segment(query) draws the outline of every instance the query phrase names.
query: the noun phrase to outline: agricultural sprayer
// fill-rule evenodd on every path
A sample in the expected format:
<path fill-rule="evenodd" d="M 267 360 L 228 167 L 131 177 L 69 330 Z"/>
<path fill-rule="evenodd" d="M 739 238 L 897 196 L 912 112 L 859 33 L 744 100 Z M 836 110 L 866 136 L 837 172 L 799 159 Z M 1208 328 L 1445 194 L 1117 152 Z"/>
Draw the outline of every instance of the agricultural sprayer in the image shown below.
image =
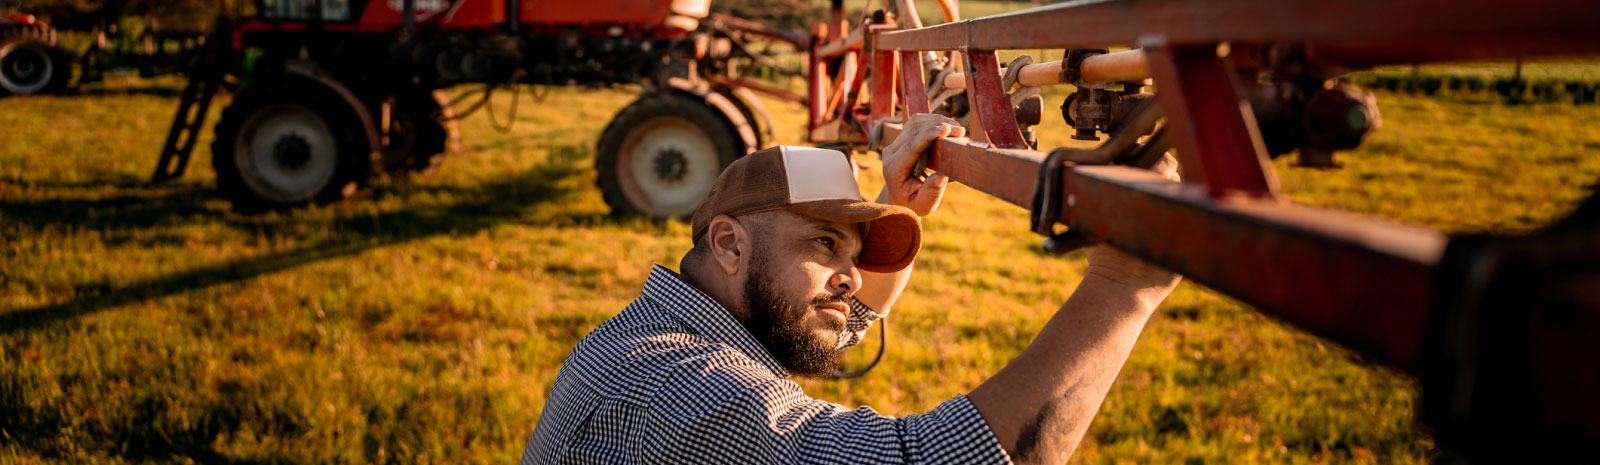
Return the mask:
<path fill-rule="evenodd" d="M 548 2 L 528 0 L 260 0 L 249 17 L 219 23 L 193 66 L 153 179 L 160 181 L 183 175 L 214 94 L 222 87 L 235 89 L 233 100 L 222 112 L 211 148 L 218 191 L 241 210 L 254 211 L 338 200 L 357 192 L 369 178 L 432 171 L 459 139 L 455 110 L 464 99 L 468 110 L 484 106 L 493 90 L 527 85 L 577 85 L 645 84 L 646 92 L 616 116 L 597 144 L 598 182 L 613 210 L 661 218 L 689 216 L 723 167 L 771 139 L 762 103 L 746 89 L 717 84 L 741 80 L 742 63 L 764 57 L 747 46 L 747 36 L 795 47 L 801 42 L 792 34 L 707 12 L 709 0 L 603 0 L 587 2 Z M 447 88 L 473 86 L 465 95 L 450 97 Z"/>
<path fill-rule="evenodd" d="M 889 0 L 882 9 L 850 23 L 857 27 L 811 49 L 808 137 L 813 142 L 880 148 L 896 137 L 905 116 L 932 112 L 960 119 L 970 137 L 939 139 L 924 157 L 926 168 L 1032 212 L 1023 224 L 1043 237 L 1043 249 L 1059 255 L 1091 243 L 1109 243 L 1418 379 L 1422 392 L 1419 416 L 1445 454 L 1441 461 L 1566 463 L 1592 461 L 1600 438 L 1600 239 L 1600 192 L 1591 193 L 1567 218 L 1524 236 L 1446 235 L 1433 230 L 1288 202 L 1269 159 L 1295 151 L 1303 165 L 1335 166 L 1334 152 L 1357 147 L 1381 122 L 1371 94 L 1341 83 L 1340 75 L 1376 66 L 1455 61 L 1500 61 L 1600 54 L 1600 8 L 1587 1 L 1479 1 L 1143 0 L 1079 1 L 960 22 L 954 2 L 940 2 L 947 23 L 923 28 L 910 0 Z M 1038 148 L 1033 126 L 1057 109 L 1078 140 L 1103 140 L 1093 147 Z M 1059 50 L 1064 59 L 1040 64 L 1025 55 L 1002 65 L 996 50 Z M 1144 169 L 1171 151 L 1180 163 L 1183 182 L 1172 182 Z M 1043 103 L 1039 90 L 1052 84 L 1075 87 L 1059 105 Z"/>
<path fill-rule="evenodd" d="M 614 210 L 675 218 L 691 213 L 722 166 L 766 142 L 756 93 L 807 105 L 806 141 L 858 150 L 873 150 L 894 139 L 907 115 L 936 112 L 962 121 L 970 137 L 939 139 L 925 156 L 925 167 L 1032 212 L 1018 223 L 1041 235 L 1045 249 L 1058 255 L 1092 243 L 1109 244 L 1171 270 L 1417 379 L 1423 390 L 1419 416 L 1449 457 L 1478 463 L 1583 461 L 1600 447 L 1600 337 L 1600 193 L 1593 193 L 1566 218 L 1525 236 L 1447 235 L 1432 230 L 1288 202 L 1269 159 L 1295 152 L 1303 165 L 1336 166 L 1335 152 L 1355 148 L 1382 122 L 1371 94 L 1340 82 L 1345 73 L 1382 65 L 1600 55 L 1600 8 L 1585 0 L 1487 1 L 1138 0 L 1082 1 L 963 21 L 953 1 L 939 2 L 946 24 L 923 27 L 910 0 L 890 0 L 859 18 L 846 18 L 837 0 L 827 23 L 807 39 L 707 13 L 704 2 L 590 1 L 581 8 L 560 3 L 483 0 L 328 2 L 261 2 L 258 14 L 207 43 L 220 49 L 192 73 L 157 179 L 181 174 L 209 98 L 221 84 L 240 88 L 218 127 L 213 152 L 220 190 L 240 207 L 273 207 L 340 198 L 374 174 L 429 170 L 455 136 L 437 90 L 462 84 L 645 82 L 647 93 L 619 113 L 597 143 L 598 182 Z M 747 34 L 790 44 L 807 54 L 804 95 L 752 79 L 735 60 L 762 61 L 741 38 Z M 1089 147 L 1039 148 L 1035 125 L 1058 114 Z M 1183 182 L 1170 182 L 1144 169 L 1170 152 L 1180 162 Z M 1060 50 L 1061 60 L 1038 63 L 1026 56 L 1002 64 L 997 50 Z M 1044 102 L 1041 88 L 1073 86 L 1062 102 Z"/>

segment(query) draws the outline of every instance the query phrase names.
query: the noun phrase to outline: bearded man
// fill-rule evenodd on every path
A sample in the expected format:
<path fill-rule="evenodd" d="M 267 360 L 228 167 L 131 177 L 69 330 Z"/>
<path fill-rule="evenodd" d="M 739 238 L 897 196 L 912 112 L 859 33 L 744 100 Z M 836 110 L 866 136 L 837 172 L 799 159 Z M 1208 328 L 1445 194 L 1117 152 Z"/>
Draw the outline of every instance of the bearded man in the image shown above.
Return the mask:
<path fill-rule="evenodd" d="M 692 249 L 681 259 L 680 274 L 654 266 L 640 298 L 585 337 L 565 361 L 522 458 L 522 464 L 699 463 L 1056 463 L 1066 461 L 1085 432 L 1149 316 L 1179 281 L 1179 276 L 1104 247 L 1089 249 L 1089 268 L 1075 292 L 1016 359 L 965 396 L 959 394 L 926 413 L 896 418 L 865 406 L 854 409 L 807 396 L 789 377 L 823 377 L 835 374 L 840 352 L 858 342 L 871 324 L 886 315 L 908 281 L 921 240 L 920 217 L 936 210 L 949 179 L 913 171 L 918 159 L 937 137 L 961 137 L 963 128 L 937 115 L 916 115 L 883 154 L 885 190 L 876 203 L 863 200 L 849 158 L 837 151 L 797 147 L 774 147 L 741 158 L 724 171 L 692 219 Z"/>

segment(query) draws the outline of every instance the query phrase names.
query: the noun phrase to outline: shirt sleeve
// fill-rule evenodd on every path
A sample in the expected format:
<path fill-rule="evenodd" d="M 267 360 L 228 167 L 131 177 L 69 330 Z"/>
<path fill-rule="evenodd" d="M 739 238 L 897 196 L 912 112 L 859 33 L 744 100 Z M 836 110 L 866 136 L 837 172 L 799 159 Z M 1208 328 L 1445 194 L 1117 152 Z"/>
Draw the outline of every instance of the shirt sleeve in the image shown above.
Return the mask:
<path fill-rule="evenodd" d="M 807 397 L 796 383 L 766 375 L 757 364 L 697 361 L 691 360 L 662 378 L 643 422 L 633 428 L 633 444 L 639 444 L 636 458 L 642 463 L 768 463 L 1007 464 L 1010 460 L 979 413 L 964 396 L 959 395 L 928 412 L 898 418 L 880 414 L 868 407 L 852 408 Z"/>

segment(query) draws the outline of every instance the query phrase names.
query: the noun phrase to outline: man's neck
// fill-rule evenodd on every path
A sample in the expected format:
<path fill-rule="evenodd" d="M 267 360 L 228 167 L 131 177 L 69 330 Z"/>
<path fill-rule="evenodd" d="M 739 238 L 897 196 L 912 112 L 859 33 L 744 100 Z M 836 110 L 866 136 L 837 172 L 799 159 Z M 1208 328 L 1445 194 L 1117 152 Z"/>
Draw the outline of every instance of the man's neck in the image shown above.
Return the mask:
<path fill-rule="evenodd" d="M 743 324 L 748 320 L 748 313 L 733 286 L 727 280 L 725 276 L 710 275 L 715 271 L 698 268 L 687 268 L 680 271 L 680 278 L 687 284 L 699 290 L 704 293 L 726 310 L 738 321 Z"/>

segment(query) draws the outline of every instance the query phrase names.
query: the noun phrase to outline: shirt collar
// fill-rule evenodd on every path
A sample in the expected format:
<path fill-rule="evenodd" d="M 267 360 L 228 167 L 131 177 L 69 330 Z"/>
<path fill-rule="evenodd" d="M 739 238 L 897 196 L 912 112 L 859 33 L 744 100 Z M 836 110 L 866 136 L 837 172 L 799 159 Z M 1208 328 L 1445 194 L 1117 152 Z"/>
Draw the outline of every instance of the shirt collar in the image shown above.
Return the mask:
<path fill-rule="evenodd" d="M 768 351 L 732 316 L 730 312 L 703 292 L 682 280 L 678 274 L 660 265 L 654 265 L 643 289 L 643 296 L 658 304 L 693 333 L 701 336 L 712 342 L 726 344 L 740 351 L 770 369 L 776 377 L 783 378 L 787 376 L 786 371 Z"/>

